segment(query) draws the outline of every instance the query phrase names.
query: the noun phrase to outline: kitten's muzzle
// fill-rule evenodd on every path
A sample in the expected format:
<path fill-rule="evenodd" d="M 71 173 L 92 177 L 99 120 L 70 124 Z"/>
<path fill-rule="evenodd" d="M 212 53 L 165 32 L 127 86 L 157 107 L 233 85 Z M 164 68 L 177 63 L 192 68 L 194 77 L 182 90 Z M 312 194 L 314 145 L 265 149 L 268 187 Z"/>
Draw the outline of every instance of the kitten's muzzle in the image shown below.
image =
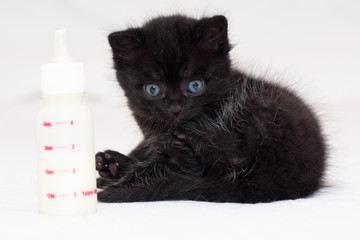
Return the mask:
<path fill-rule="evenodd" d="M 169 112 L 176 116 L 178 116 L 182 110 L 182 106 L 178 103 L 173 103 L 175 104 L 171 104 L 169 107 Z"/>

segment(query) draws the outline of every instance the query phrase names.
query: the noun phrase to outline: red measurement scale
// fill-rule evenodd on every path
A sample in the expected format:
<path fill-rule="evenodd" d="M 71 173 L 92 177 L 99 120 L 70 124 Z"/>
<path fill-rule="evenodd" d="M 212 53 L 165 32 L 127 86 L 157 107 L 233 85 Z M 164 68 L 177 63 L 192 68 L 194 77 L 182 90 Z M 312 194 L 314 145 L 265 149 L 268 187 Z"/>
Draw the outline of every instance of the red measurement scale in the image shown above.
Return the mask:
<path fill-rule="evenodd" d="M 68 146 L 49 146 L 45 145 L 44 148 L 45 151 L 51 151 L 55 150 L 68 149 L 74 150 L 75 148 L 75 144 L 72 144 Z"/>
<path fill-rule="evenodd" d="M 72 120 L 68 121 L 58 122 L 47 121 L 44 121 L 42 126 L 47 128 L 50 127 L 55 127 L 57 125 L 69 125 L 73 126 L 74 125 L 74 121 Z M 70 149 L 74 150 L 75 148 L 75 144 L 71 144 L 66 146 L 61 146 L 45 145 L 44 148 L 45 151 L 53 151 L 57 149 L 61 150 L 62 149 Z"/>
<path fill-rule="evenodd" d="M 72 120 L 68 122 L 67 121 L 61 122 L 56 122 L 54 123 L 50 121 L 51 122 L 44 121 L 43 124 L 44 127 L 53 127 L 55 125 L 64 125 L 68 124 L 70 125 L 74 125 L 74 121 Z"/>
<path fill-rule="evenodd" d="M 97 193 L 97 189 L 93 189 L 95 190 L 90 190 L 80 191 L 80 194 L 77 194 L 77 192 L 71 193 L 62 194 L 58 194 L 58 195 L 54 193 L 47 193 L 46 196 L 49 199 L 63 198 L 72 197 L 85 197 L 93 195 Z"/>
<path fill-rule="evenodd" d="M 75 174 L 76 172 L 76 168 L 74 168 L 70 170 L 69 169 L 65 170 L 60 170 L 54 171 L 56 170 L 50 170 L 46 169 L 45 172 L 46 175 L 52 175 L 59 174 L 68 173 Z"/>
<path fill-rule="evenodd" d="M 79 191 L 80 195 L 76 192 L 70 193 L 63 193 L 59 194 L 53 193 L 46 193 L 46 198 L 49 199 L 68 198 L 80 196 L 87 196 L 95 194 L 97 191 L 96 189 L 94 190 Z M 69 169 L 61 169 L 57 170 L 53 169 L 45 169 L 45 175 L 47 176 L 51 176 L 69 174 L 73 175 L 77 173 L 76 168 L 73 168 Z M 74 122 L 75 121 L 72 120 L 68 121 L 45 121 L 43 122 L 42 127 L 47 128 L 51 128 L 63 126 L 74 126 Z M 45 151 L 66 150 L 75 150 L 75 144 L 70 144 L 68 145 L 45 145 L 43 150 Z"/>

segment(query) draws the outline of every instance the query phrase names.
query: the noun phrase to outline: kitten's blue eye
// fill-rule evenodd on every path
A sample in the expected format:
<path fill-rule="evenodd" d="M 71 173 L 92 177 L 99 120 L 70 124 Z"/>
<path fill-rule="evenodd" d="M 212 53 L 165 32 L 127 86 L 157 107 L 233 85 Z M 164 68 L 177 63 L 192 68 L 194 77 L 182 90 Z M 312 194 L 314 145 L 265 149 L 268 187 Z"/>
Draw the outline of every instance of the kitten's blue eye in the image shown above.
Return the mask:
<path fill-rule="evenodd" d="M 152 84 L 149 84 L 145 85 L 145 90 L 147 93 L 148 94 L 153 97 L 156 97 L 160 95 L 161 91 L 160 87 L 158 85 Z"/>
<path fill-rule="evenodd" d="M 204 81 L 202 80 L 196 80 L 189 82 L 189 83 L 187 87 L 188 92 L 193 93 L 197 93 L 201 91 L 203 89 L 204 85 Z"/>

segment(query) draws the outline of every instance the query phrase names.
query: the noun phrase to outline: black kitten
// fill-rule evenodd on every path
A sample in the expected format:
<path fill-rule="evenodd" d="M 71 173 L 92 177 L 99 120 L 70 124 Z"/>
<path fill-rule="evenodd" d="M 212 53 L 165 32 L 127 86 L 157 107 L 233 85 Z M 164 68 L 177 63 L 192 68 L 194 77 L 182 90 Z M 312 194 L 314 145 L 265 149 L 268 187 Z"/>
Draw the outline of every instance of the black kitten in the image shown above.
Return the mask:
<path fill-rule="evenodd" d="M 227 35 L 227 20 L 222 15 L 198 20 L 182 16 L 159 17 L 148 22 L 141 28 L 134 28 L 110 34 L 109 41 L 113 51 L 114 64 L 117 78 L 127 97 L 129 106 L 144 135 L 144 140 L 127 156 L 110 150 L 96 154 L 97 169 L 102 177 L 98 179 L 98 187 L 104 190 L 98 194 L 99 201 L 112 202 L 171 200 L 194 200 L 224 202 L 266 202 L 285 199 L 293 199 L 308 196 L 320 187 L 325 163 L 325 147 L 318 121 L 312 112 L 295 94 L 284 88 L 249 76 L 232 68 L 229 56 L 230 46 Z"/>

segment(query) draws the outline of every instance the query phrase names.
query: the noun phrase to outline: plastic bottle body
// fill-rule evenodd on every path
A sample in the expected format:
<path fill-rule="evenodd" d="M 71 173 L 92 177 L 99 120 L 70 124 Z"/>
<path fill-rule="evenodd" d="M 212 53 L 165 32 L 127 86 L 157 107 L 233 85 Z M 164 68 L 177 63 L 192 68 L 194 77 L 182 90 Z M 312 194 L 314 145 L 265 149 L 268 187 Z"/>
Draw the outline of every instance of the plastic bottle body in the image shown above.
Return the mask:
<path fill-rule="evenodd" d="M 45 104 L 38 113 L 36 121 L 36 128 L 38 167 L 39 212 L 44 214 L 57 215 L 72 215 L 96 212 L 97 197 L 94 152 L 93 131 L 92 112 L 81 102 L 81 94 L 56 94 L 52 95 L 44 96 Z"/>

